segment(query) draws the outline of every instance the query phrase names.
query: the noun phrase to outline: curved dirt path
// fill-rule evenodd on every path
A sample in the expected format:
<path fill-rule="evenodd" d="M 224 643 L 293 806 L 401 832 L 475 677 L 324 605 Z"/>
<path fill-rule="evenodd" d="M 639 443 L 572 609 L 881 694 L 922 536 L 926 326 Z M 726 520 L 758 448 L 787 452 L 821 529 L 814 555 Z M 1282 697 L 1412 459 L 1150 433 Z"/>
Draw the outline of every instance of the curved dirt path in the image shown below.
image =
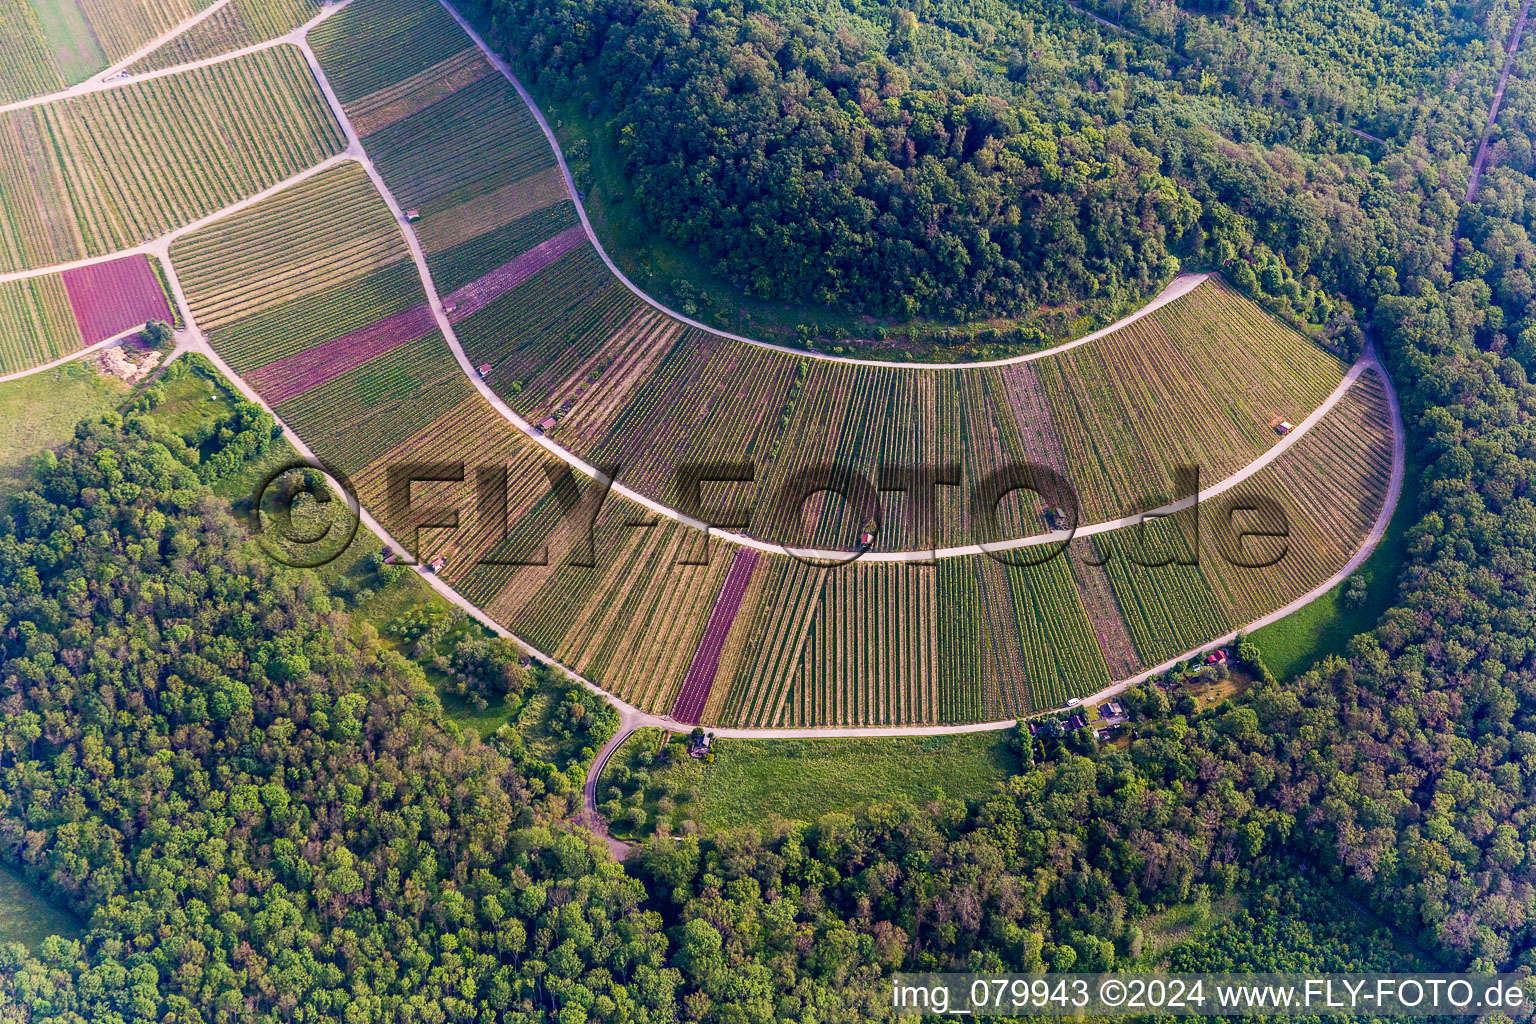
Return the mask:
<path fill-rule="evenodd" d="M 789 547 L 716 527 L 685 514 L 607 476 L 601 470 L 549 438 L 511 408 L 475 370 L 445 312 L 423 248 L 411 222 L 365 150 L 355 128 L 306 39 L 297 42 L 349 143 L 347 151 L 365 170 L 394 217 L 411 254 L 437 326 L 465 376 L 485 401 L 525 436 L 568 465 L 655 514 L 699 530 L 728 543 L 807 559 L 838 562 L 848 560 L 853 551 Z M 1260 457 L 1245 468 L 1193 496 L 1120 519 L 1079 527 L 1074 531 L 1059 531 L 983 544 L 864 554 L 861 559 L 873 562 L 919 562 L 933 559 L 999 552 L 1062 542 L 1076 536 L 1089 536 L 1142 523 L 1148 515 L 1167 515 L 1193 506 L 1199 497 L 1214 497 L 1258 473 L 1303 436 L 1341 400 L 1367 366 L 1363 357 L 1346 373 L 1329 397 Z M 1210 275 L 1185 275 L 1175 280 L 1152 304 L 1120 323 L 1132 322 L 1194 289 Z M 1011 361 L 1036 358 L 1093 341 L 1121 325 L 1116 325 L 1082 339 Z M 592 229 L 581 212 L 590 238 Z M 638 291 L 637 295 L 665 310 Z M 753 344 L 765 344 L 747 339 L 736 339 Z"/>
<path fill-rule="evenodd" d="M 1388 398 L 1394 437 L 1393 465 L 1386 500 L 1366 540 L 1344 567 L 1300 597 L 1228 634 L 1185 652 L 1176 658 L 1116 682 L 1079 700 L 1084 705 L 1100 702 L 1187 659 L 1232 642 L 1236 636 L 1275 622 L 1314 601 L 1344 581 L 1373 553 L 1383 537 L 1399 499 L 1405 472 L 1405 440 L 1398 397 L 1390 378 L 1371 350 L 1367 349 L 1371 363 L 1381 374 Z M 522 650 L 599 696 L 619 711 L 623 736 L 644 725 L 682 734 L 691 731 L 694 725 L 644 711 L 613 694 L 510 631 L 426 568 L 418 564 L 411 566 L 431 589 L 495 634 L 515 642 Z M 829 738 L 927 736 L 995 731 L 1014 727 L 1017 718 L 975 723 L 869 727 L 740 728 L 705 726 L 719 738 L 765 739 L 776 738 Z M 187 327 L 181 334 L 177 348 L 207 357 L 243 396 L 282 421 L 258 393 L 226 364 L 197 328 L 174 268 L 167 263 L 167 278 Z M 599 821 L 595 808 L 596 784 L 612 750 L 599 754 L 588 774 L 583 800 L 592 799 L 587 809 Z M 407 549 L 361 505 L 357 511 L 361 523 L 397 551 Z M 292 430 L 285 428 L 284 436 L 303 458 L 323 470 L 323 464 Z M 611 849 L 628 846 L 602 832 Z M 1066 707 L 1034 711 L 1030 717 L 1064 711 Z M 623 741 L 609 740 L 613 750 Z"/>
<path fill-rule="evenodd" d="M 352 2 L 341 0 L 305 24 L 280 37 L 225 55 L 109 83 L 91 83 L 97 89 L 174 73 L 278 44 L 292 44 L 300 50 L 349 145 L 342 152 L 256 194 L 135 247 L 55 266 L 0 274 L 0 281 L 23 279 L 109 261 L 140 252 L 168 261 L 168 246 L 178 238 L 239 211 L 348 159 L 361 165 L 394 216 L 414 262 L 436 324 L 464 374 L 486 402 L 527 437 L 560 460 L 649 511 L 733 544 L 810 560 L 840 563 L 855 553 L 846 550 L 791 547 L 711 526 L 606 476 L 601 470 L 553 441 L 508 406 L 476 372 L 449 322 L 415 230 L 374 164 L 306 38 L 308 30 Z M 934 559 L 1001 552 L 1064 542 L 1075 536 L 1089 536 L 1139 524 L 1148 516 L 1168 515 L 1194 505 L 1196 496 L 1118 519 L 1025 537 L 950 547 L 866 553 L 861 558 L 872 562 L 922 562 Z M 954 370 L 1034 360 L 1082 346 L 1131 324 L 1194 290 L 1211 275 L 1187 274 L 1176 277 L 1152 302 L 1114 324 L 1062 345 L 1010 359 L 968 364 L 899 364 L 815 355 L 831 361 L 926 370 Z M 564 157 L 540 111 L 507 67 L 450 5 L 443 4 L 486 56 L 511 82 L 536 116 L 558 161 L 588 237 L 611 271 L 635 294 L 661 311 L 707 330 L 713 330 L 661 305 L 635 287 L 616 267 L 601 246 L 576 195 Z M 1358 361 L 1325 400 L 1274 446 L 1245 468 L 1201 491 L 1199 497 L 1215 497 L 1263 469 L 1314 426 L 1342 398 L 1364 367 Z M 735 335 L 723 334 L 732 340 L 804 356 L 801 352 Z M 40 367 L 11 374 L 10 378 L 45 369 Z"/>
<path fill-rule="evenodd" d="M 613 737 L 598 751 L 586 775 L 583 788 L 583 824 L 598 837 L 603 840 L 614 859 L 621 862 L 625 860 L 633 848 L 633 844 L 614 838 L 608 830 L 607 819 L 597 810 L 597 791 L 601 776 L 613 754 L 643 723 L 621 708 L 620 713 L 621 722 Z"/>
<path fill-rule="evenodd" d="M 448 0 L 439 1 L 472 40 L 484 56 L 513 86 L 541 129 L 565 180 L 568 197 L 573 203 L 587 238 L 609 271 L 635 296 L 659 311 L 681 322 L 726 339 L 799 357 L 829 362 L 919 371 L 935 371 L 988 368 L 1032 361 L 1069 350 L 1110 334 L 1140 319 L 1192 290 L 1211 275 L 1207 273 L 1179 274 L 1152 300 L 1134 312 L 1110 325 L 1083 337 L 1048 348 L 1017 356 L 994 360 L 957 363 L 912 363 L 832 355 L 780 345 L 721 330 L 693 319 L 663 304 L 633 283 L 609 256 L 592 226 L 560 145 L 540 108 L 509 66 L 488 44 Z"/>

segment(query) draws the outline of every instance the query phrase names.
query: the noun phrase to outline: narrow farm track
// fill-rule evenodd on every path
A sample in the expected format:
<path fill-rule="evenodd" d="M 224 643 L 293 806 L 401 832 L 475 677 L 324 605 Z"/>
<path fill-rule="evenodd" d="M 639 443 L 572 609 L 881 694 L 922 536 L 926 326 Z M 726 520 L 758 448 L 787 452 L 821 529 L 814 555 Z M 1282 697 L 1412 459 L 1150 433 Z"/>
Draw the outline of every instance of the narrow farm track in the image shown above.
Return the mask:
<path fill-rule="evenodd" d="M 631 844 L 615 838 L 609 832 L 606 820 L 597 808 L 597 791 L 601 776 L 613 754 L 644 723 L 621 710 L 620 727 L 596 754 L 584 780 L 583 792 L 584 808 L 584 824 L 595 835 L 604 840 L 611 855 L 618 861 L 624 861 L 633 848 Z"/>
<path fill-rule="evenodd" d="M 0 384 L 50 370 L 74 361 L 119 345 L 145 328 L 147 323 L 134 326 L 116 335 L 62 356 L 42 365 L 25 370 L 0 375 Z"/>
<path fill-rule="evenodd" d="M 1511 39 L 1506 48 L 1506 56 L 1469 177 L 1465 198 L 1468 203 L 1475 200 L 1489 148 L 1489 139 L 1498 115 L 1527 20 L 1532 0 L 1524 0 Z"/>
<path fill-rule="evenodd" d="M 282 45 L 301 43 L 309 30 L 348 6 L 353 0 L 339 0 L 323 8 L 321 12 L 304 24 L 282 35 L 215 56 L 138 74 L 110 77 L 131 61 L 141 59 L 148 51 L 135 54 L 87 80 L 65 89 L 0 105 L 0 113 L 40 106 L 88 94 L 116 89 L 160 78 L 167 77 L 226 62 Z M 156 41 L 157 46 L 172 39 L 218 9 L 220 4 L 216 3 Z"/>
<path fill-rule="evenodd" d="M 483 379 L 461 345 L 429 269 L 423 247 L 406 213 L 363 147 L 359 135 L 309 43 L 302 38 L 297 42 L 348 142 L 347 152 L 363 167 L 393 215 L 409 249 L 437 325 L 467 380 L 492 407 L 531 440 L 570 466 L 652 512 L 731 543 L 769 553 L 784 553 L 806 559 L 843 563 L 850 557 L 849 551 L 809 548 L 791 548 L 732 531 L 718 529 L 612 479 L 598 468 L 555 442 L 512 409 Z M 1146 512 L 1077 528 L 981 544 L 864 554 L 864 562 L 924 562 L 932 559 L 984 554 L 1062 543 L 1076 536 L 1089 536 L 1139 524 L 1149 515 L 1166 515 L 1192 507 L 1199 499 L 1218 496 L 1266 467 L 1317 424 L 1343 397 L 1369 365 L 1364 356 L 1346 374 L 1328 398 L 1262 456 L 1243 469 L 1201 492 Z M 1081 346 L 1142 317 L 1198 287 L 1210 275 L 1184 275 L 1175 279 L 1152 303 L 1116 324 L 1070 343 L 1002 362 L 1019 362 Z M 529 104 L 557 158 L 572 199 L 577 195 L 560 151 L 544 119 L 515 78 L 445 1 L 444 5 L 488 57 L 495 62 Z M 670 315 L 678 316 L 633 287 L 602 250 L 578 201 L 577 206 L 585 231 L 610 270 L 636 294 Z M 757 345 L 766 344 L 726 334 L 737 341 Z"/>
<path fill-rule="evenodd" d="M 229 4 L 232 0 L 216 0 L 214 2 L 190 18 L 178 24 L 92 77 L 93 80 L 105 81 L 116 75 L 178 36 L 188 31 Z"/>
<path fill-rule="evenodd" d="M 439 0 L 487 59 L 513 86 L 541 129 L 563 175 L 568 193 L 589 241 L 608 270 L 636 297 L 669 317 L 722 338 L 799 357 L 828 362 L 916 371 L 939 371 L 996 367 L 1027 362 L 1059 354 L 1103 337 L 1133 323 L 1192 290 L 1211 275 L 1202 273 L 1178 275 L 1146 305 L 1118 321 L 1081 338 L 1042 350 L 1003 359 L 960 363 L 903 363 L 833 355 L 788 347 L 720 330 L 693 319 L 661 303 L 634 284 L 615 263 L 606 251 L 592 226 L 562 150 L 542 111 L 508 65 L 447 0 Z"/>

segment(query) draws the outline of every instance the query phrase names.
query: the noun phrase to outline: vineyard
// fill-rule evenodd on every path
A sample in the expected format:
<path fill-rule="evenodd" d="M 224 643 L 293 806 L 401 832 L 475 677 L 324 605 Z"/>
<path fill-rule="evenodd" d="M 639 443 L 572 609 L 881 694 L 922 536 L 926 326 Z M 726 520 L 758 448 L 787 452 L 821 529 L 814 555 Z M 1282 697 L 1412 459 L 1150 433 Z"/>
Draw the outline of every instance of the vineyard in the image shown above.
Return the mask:
<path fill-rule="evenodd" d="M 456 321 L 465 320 L 585 240 L 573 205 L 556 168 L 554 157 L 532 115 L 511 84 L 492 67 L 442 6 L 429 0 L 418 0 L 400 7 L 362 1 L 326 22 L 312 34 L 320 64 L 336 87 L 351 120 L 385 182 L 402 206 L 412 210 L 435 283 Z"/>
<path fill-rule="evenodd" d="M 297 48 L 282 46 L 194 70 L 0 115 L 0 266 L 16 269 L 60 263 L 131 247 L 255 194 L 341 150 L 343 137 Z M 152 144 L 163 139 L 176 139 L 175 145 Z"/>
<path fill-rule="evenodd" d="M 425 302 L 425 295 L 395 220 L 360 165 L 343 163 L 176 241 L 170 251 L 198 321 L 237 372 L 245 372 L 362 328 Z"/>
<path fill-rule="evenodd" d="M 409 80 L 471 47 L 472 43 L 441 6 L 432 0 L 358 0 L 311 31 L 307 37 L 339 98 L 350 111 L 354 103 L 368 95 Z"/>
<path fill-rule="evenodd" d="M 174 28 L 207 6 L 213 0 L 65 0 L 77 3 L 89 24 L 91 34 L 99 41 L 109 63 L 120 61 L 151 41 Z"/>
<path fill-rule="evenodd" d="M 573 563 L 586 562 L 584 539 L 561 524 L 548 532 L 547 565 L 489 565 L 470 569 L 462 591 L 510 629 L 629 702 L 662 713 L 671 708 L 688 671 L 731 564 L 730 552 L 716 551 L 706 564 L 697 566 L 699 537 L 696 531 L 669 520 L 656 521 L 625 500 L 611 499 L 597 522 L 592 545 L 595 565 L 589 569 Z M 549 496 L 530 509 L 530 517 L 550 522 Z M 521 557 L 530 561 L 540 545 L 531 545 Z"/>
<path fill-rule="evenodd" d="M 555 262 L 548 258 L 563 238 L 580 241 L 572 227 L 449 297 L 457 335 L 474 365 L 491 365 L 490 383 L 504 401 L 533 422 L 556 417 L 550 435 L 584 458 L 620 465 L 623 483 L 673 504 L 678 467 L 690 461 L 751 459 L 758 503 L 749 530 L 764 539 L 807 546 L 851 548 L 859 529 L 846 515 L 799 516 L 771 500 L 790 479 L 830 461 L 874 482 L 883 466 L 955 464 L 958 485 L 901 497 L 910 514 L 886 516 L 876 550 L 927 544 L 950 546 L 1040 532 L 1045 508 L 1068 503 L 1046 484 L 1050 477 L 1025 468 L 1012 475 L 1051 494 L 1012 500 L 995 522 L 970 500 L 975 483 L 1026 463 L 1052 470 L 1074 485 L 1083 523 L 1112 519 L 1171 501 L 1174 467 L 1195 464 L 1206 482 L 1219 480 L 1261 455 L 1279 440 L 1273 425 L 1283 419 L 1298 421 L 1326 398 L 1343 374 L 1339 362 L 1219 283 L 1211 283 L 1092 345 L 1008 367 L 937 372 L 812 360 L 734 342 L 698 329 L 667 329 L 580 244 Z M 500 296 L 481 306 L 485 289 Z"/>
<path fill-rule="evenodd" d="M 1390 480 L 1393 447 L 1385 389 L 1378 372 L 1364 374 L 1334 409 L 1277 461 L 1230 492 L 1231 506 L 1220 500 L 1203 507 L 1201 525 L 1207 578 L 1230 618 L 1245 622 L 1287 603 L 1324 581 L 1358 549 L 1384 504 Z M 1228 509 L 1252 505 L 1254 497 L 1269 497 L 1284 510 L 1288 538 L 1239 537 L 1237 532 L 1270 526 L 1261 513 L 1238 511 L 1228 517 Z M 1274 561 L 1272 566 L 1254 569 L 1234 562 L 1260 565 Z M 1237 558 L 1224 557 L 1223 545 L 1232 549 Z"/>
<path fill-rule="evenodd" d="M 0 0 L 0 23 L 5 27 L 0 36 L 0 102 L 11 102 L 50 93 L 81 82 L 130 55 L 207 7 L 214 0 L 51 0 L 40 8 L 27 0 Z M 296 0 L 256 0 L 262 6 Z"/>
<path fill-rule="evenodd" d="M 40 365 L 69 354 L 83 345 L 81 334 L 72 312 L 69 295 L 59 275 L 48 275 L 0 283 L 0 374 L 6 374 Z"/>
<path fill-rule="evenodd" d="M 28 0 L 0 0 L 0 21 L 6 28 L 0 35 L 0 102 L 9 102 L 58 90 L 67 83 L 40 25 L 36 11 Z"/>
<path fill-rule="evenodd" d="M 398 222 L 360 165 L 346 161 L 174 241 L 170 255 L 195 317 L 213 345 L 413 555 L 515 634 L 632 704 L 685 721 L 738 726 L 886 725 L 997 720 L 1057 706 L 1222 635 L 1320 583 L 1356 550 L 1383 500 L 1392 455 L 1383 384 L 1368 374 L 1312 430 L 1233 495 L 1271 494 L 1294 525 L 1283 559 L 1264 570 L 1220 560 L 1219 506 L 1075 541 L 1055 559 L 1032 547 L 1002 555 L 822 566 L 717 540 L 619 497 L 567 466 L 487 404 L 441 334 Z M 1342 365 L 1216 280 L 1089 344 L 1009 366 L 948 370 L 832 362 L 744 344 L 680 322 L 625 288 L 590 245 L 552 153 L 529 110 L 435 0 L 357 0 L 309 33 L 319 61 L 424 250 L 447 321 L 484 383 L 551 440 L 673 507 L 684 505 L 677 470 L 688 463 L 751 462 L 754 478 L 729 492 L 749 507 L 748 534 L 773 541 L 844 550 L 867 540 L 875 552 L 962 545 L 1047 531 L 1071 481 L 1086 524 L 1169 501 L 1174 466 L 1197 464 L 1207 486 L 1271 450 L 1279 420 L 1301 421 L 1341 382 Z M 13 144 L 0 162 L 1 241 L 16 266 L 50 253 L 76 256 L 169 230 L 323 160 L 343 143 L 298 53 L 283 45 L 219 64 L 9 115 Z M 0 360 L 31 362 L 74 348 L 165 297 L 137 257 L 4 286 L 0 303 L 9 340 Z M 303 22 L 315 9 L 308 0 L 237 0 L 142 62 L 151 67 L 223 52 Z M 119 160 L 125 132 L 149 132 L 149 110 L 173 109 L 225 148 L 212 166 Z M 794 503 L 792 485 L 831 480 L 826 465 L 840 466 L 864 488 Z M 216 111 L 191 102 L 188 89 L 238 91 Z M 80 166 L 86 147 L 123 180 L 88 178 Z M 1274 554 L 1278 541 L 1248 537 L 1244 547 Z"/>
<path fill-rule="evenodd" d="M 174 37 L 129 67 L 128 72 L 135 74 L 166 68 L 222 55 L 265 40 L 279 37 L 310 20 L 320 12 L 321 4 L 316 0 L 231 0 L 226 5 L 186 31 Z"/>
<path fill-rule="evenodd" d="M 64 271 L 61 275 L 74 317 L 85 345 L 91 345 L 153 320 L 170 323 L 175 319 L 163 288 L 147 256 L 141 254 Z"/>
<path fill-rule="evenodd" d="M 1240 625 L 1226 614 L 1205 575 L 1206 559 L 1189 533 L 1194 513 L 1185 513 L 1093 538 L 1083 554 L 1091 561 L 1102 561 L 1124 621 L 1143 666 L 1158 664 Z"/>
<path fill-rule="evenodd" d="M 1034 363 L 1049 400 L 1055 432 L 1061 441 L 1090 522 L 1113 518 L 1169 501 L 1172 467 L 1198 465 L 1203 481 L 1220 480 L 1255 459 L 1277 441 L 1272 425 L 1281 420 L 1299 422 L 1337 386 L 1344 369 L 1338 360 L 1214 279 L 1179 300 L 1090 345 Z"/>

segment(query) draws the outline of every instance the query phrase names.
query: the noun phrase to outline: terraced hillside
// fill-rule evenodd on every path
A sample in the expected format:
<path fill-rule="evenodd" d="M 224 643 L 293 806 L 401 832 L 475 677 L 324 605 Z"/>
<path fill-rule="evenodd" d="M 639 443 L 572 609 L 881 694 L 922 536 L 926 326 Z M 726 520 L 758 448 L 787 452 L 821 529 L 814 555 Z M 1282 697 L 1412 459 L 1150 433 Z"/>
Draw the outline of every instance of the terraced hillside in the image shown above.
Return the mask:
<path fill-rule="evenodd" d="M 180 240 L 172 252 L 193 311 L 217 349 L 420 558 L 446 560 L 440 575 L 512 631 L 626 700 L 647 709 L 737 725 L 893 724 L 994 719 L 1054 705 L 1212 639 L 1323 581 L 1357 547 L 1382 505 L 1392 453 L 1381 385 L 1368 374 L 1319 423 L 1244 485 L 1247 491 L 1277 492 L 1296 528 L 1287 557 L 1270 570 L 1236 570 L 1223 561 L 1214 508 L 1202 508 L 1197 541 L 1186 540 L 1195 512 L 1142 531 L 1127 529 L 1082 539 L 1053 559 L 1044 545 L 992 557 L 979 553 L 920 561 L 867 561 L 838 566 L 811 564 L 768 549 L 742 561 L 741 549 L 610 494 L 545 450 L 477 393 L 436 327 L 396 223 L 360 168 L 346 163 Z M 236 264 L 235 252 L 273 254 Z M 934 375 L 904 370 L 907 380 L 935 381 Z"/>
<path fill-rule="evenodd" d="M 345 115 L 395 206 L 351 156 L 177 236 L 168 255 L 195 331 L 343 481 L 394 538 L 508 630 L 630 703 L 683 720 L 745 726 L 887 725 L 995 720 L 1055 706 L 1202 645 L 1274 610 L 1330 578 L 1361 545 L 1386 500 L 1393 452 L 1385 390 L 1373 371 L 1350 383 L 1340 362 L 1213 278 L 1101 336 L 1007 364 L 944 369 L 817 359 L 713 333 L 649 302 L 618 277 L 589 240 L 567 180 L 532 109 L 439 2 L 364 0 L 321 13 L 304 0 L 233 0 L 143 60 L 144 69 L 220 56 L 318 18 L 306 37 L 342 110 L 331 112 L 300 51 L 288 43 L 5 115 L 18 144 L 0 158 L 1 239 L 16 267 L 132 248 L 291 177 L 343 150 Z M 0 315 L 19 335 L 0 349 L 0 367 L 35 364 L 90 343 L 119 322 L 170 312 L 143 252 L 77 270 L 0 283 Z M 125 139 L 172 117 L 186 119 L 197 155 L 127 160 Z M 1119 526 L 1122 517 L 1173 501 L 1178 466 L 1195 466 L 1216 499 L 1142 527 Z M 695 520 L 732 505 L 744 508 L 737 534 L 709 537 Z M 1046 535 L 1075 516 L 1089 530 L 1065 546 Z M 738 482 L 686 483 L 689 465 Z M 849 480 L 859 485 L 842 497 L 802 492 Z M 1287 538 L 1259 535 L 1283 513 Z M 1234 488 L 1221 482 L 1266 462 Z"/>
<path fill-rule="evenodd" d="M 1342 365 L 1220 283 L 1212 283 L 1095 343 L 1025 363 L 963 371 L 836 363 L 750 345 L 688 325 L 650 306 L 617 279 L 584 236 L 544 135 L 511 84 L 493 69 L 439 3 L 360 0 L 313 32 L 315 50 L 390 190 L 420 217 L 416 227 L 450 321 L 472 365 L 490 367 L 485 377 L 501 399 L 565 448 L 594 463 L 619 466 L 618 481 L 667 505 L 687 508 L 682 471 L 689 464 L 750 461 L 757 495 L 748 531 L 758 538 L 810 547 L 853 549 L 865 525 L 858 515 L 833 511 L 810 522 L 774 497 L 820 466 L 835 462 L 876 484 L 884 467 L 954 464 L 959 484 L 932 494 L 933 512 L 883 523 L 876 550 L 969 544 L 984 530 L 970 515 L 969 489 L 1008 466 L 1031 463 L 1065 476 L 1075 486 L 1084 523 L 1114 519 L 1170 501 L 1176 465 L 1196 465 L 1208 481 L 1228 476 L 1276 444 L 1275 423 L 1304 419 L 1340 382 Z M 1042 531 L 1048 501 L 1020 511 L 1006 526 L 1011 535 Z"/>
<path fill-rule="evenodd" d="M 0 271 L 43 267 L 124 249 L 157 237 L 268 188 L 341 150 L 344 140 L 297 48 L 283 45 L 206 67 L 0 114 L 0 236 Z"/>

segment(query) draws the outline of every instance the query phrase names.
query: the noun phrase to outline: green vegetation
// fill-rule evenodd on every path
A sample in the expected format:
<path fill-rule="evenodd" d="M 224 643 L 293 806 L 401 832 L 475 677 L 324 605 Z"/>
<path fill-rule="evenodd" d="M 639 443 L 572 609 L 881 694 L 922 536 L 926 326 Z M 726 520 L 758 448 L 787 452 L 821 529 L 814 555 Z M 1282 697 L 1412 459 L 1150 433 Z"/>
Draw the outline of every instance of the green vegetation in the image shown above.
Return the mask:
<path fill-rule="evenodd" d="M 170 253 L 195 318 L 237 373 L 243 373 L 375 321 L 425 299 L 399 228 L 364 171 L 354 163 L 337 166 L 176 241 Z"/>
<path fill-rule="evenodd" d="M 967 326 L 929 317 L 896 318 L 862 315 L 812 301 L 763 299 L 732 281 L 693 248 L 655 230 L 634 195 L 624 153 L 607 128 L 606 102 L 579 91 L 538 87 L 536 96 L 566 157 L 589 219 L 606 252 L 635 285 L 687 316 L 718 329 L 795 348 L 878 359 L 949 359 L 959 355 L 986 360 L 1014 355 L 1090 331 L 1130 313 L 1151 297 L 1153 289 L 1128 295 L 1118 303 L 1089 297 L 1063 306 L 1043 306 Z M 595 77 L 595 62 L 588 65 L 588 79 Z"/>
<path fill-rule="evenodd" d="M 321 0 L 231 0 L 222 8 L 189 29 L 177 35 L 127 69 L 135 74 L 174 66 L 227 53 L 260 41 L 280 36 L 316 16 L 320 12 Z"/>
<path fill-rule="evenodd" d="M 109 61 L 77 0 L 28 0 L 36 12 L 37 22 L 65 85 L 72 85 L 85 80 L 108 65 Z"/>
<path fill-rule="evenodd" d="M 811 823 L 829 813 L 855 811 L 871 803 L 909 801 L 920 804 L 947 799 L 970 800 L 989 793 L 1018 769 L 1017 754 L 1007 731 L 925 737 L 743 740 L 714 739 L 708 759 L 688 756 L 686 738 L 652 728 L 638 729 L 612 757 L 599 785 L 600 806 L 618 835 L 647 836 L 663 821 L 670 832 L 691 831 L 687 823 L 707 832 L 761 824 L 771 816 Z"/>
<path fill-rule="evenodd" d="M 129 389 L 117 378 L 102 373 L 85 361 L 77 361 L 0 384 L 0 422 L 6 425 L 0 432 L 0 497 L 18 488 L 26 479 L 28 459 L 43 449 L 56 447 L 71 440 L 76 422 L 120 405 Z"/>
<path fill-rule="evenodd" d="M 420 2 L 400 4 L 390 0 L 361 0 L 313 30 L 308 38 L 340 99 L 345 105 L 420 73 L 463 50 L 470 42 L 439 4 Z"/>
<path fill-rule="evenodd" d="M 1330 655 L 1345 655 L 1351 638 L 1374 628 L 1397 599 L 1398 580 L 1408 559 L 1407 532 L 1418 516 L 1421 472 L 1415 460 L 1410 459 L 1402 496 L 1379 546 L 1350 578 L 1317 599 L 1281 620 L 1253 632 L 1249 638 L 1260 649 L 1265 664 L 1279 679 L 1288 679 Z"/>
<path fill-rule="evenodd" d="M 56 935 L 71 939 L 79 937 L 83 929 L 80 921 L 67 911 L 56 906 L 41 896 L 33 885 L 4 865 L 0 865 L 0 944 L 18 942 L 37 952 L 45 938 Z"/>
<path fill-rule="evenodd" d="M 73 314 L 69 297 L 60 275 L 50 275 L 0 283 L 0 373 L 10 373 L 45 364 L 78 350 L 83 344 L 81 331 Z"/>

